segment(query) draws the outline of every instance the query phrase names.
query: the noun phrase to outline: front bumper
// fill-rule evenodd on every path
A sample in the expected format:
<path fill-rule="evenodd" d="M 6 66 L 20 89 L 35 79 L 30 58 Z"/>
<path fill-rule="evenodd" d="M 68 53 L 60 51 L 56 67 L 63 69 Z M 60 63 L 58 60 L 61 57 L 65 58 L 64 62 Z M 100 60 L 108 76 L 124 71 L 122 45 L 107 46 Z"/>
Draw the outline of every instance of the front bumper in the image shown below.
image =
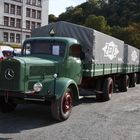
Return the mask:
<path fill-rule="evenodd" d="M 32 101 L 36 101 L 40 102 L 51 101 L 57 98 L 56 97 L 54 94 L 48 94 L 44 96 L 39 95 L 36 93 L 27 93 L 29 94 L 25 93 L 22 93 L 10 91 L 0 91 L 0 96 L 5 96 L 10 98 L 21 99 L 27 101 L 25 100 Z"/>

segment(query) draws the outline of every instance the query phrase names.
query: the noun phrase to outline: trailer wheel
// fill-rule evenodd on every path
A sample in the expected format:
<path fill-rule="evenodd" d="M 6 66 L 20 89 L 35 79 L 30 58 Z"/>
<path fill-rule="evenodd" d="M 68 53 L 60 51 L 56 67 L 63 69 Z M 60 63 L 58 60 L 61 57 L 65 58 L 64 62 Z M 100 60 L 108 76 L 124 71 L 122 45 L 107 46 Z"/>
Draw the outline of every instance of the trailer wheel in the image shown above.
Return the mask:
<path fill-rule="evenodd" d="M 122 83 L 122 90 L 120 91 L 126 92 L 128 89 L 130 84 L 130 80 L 128 75 L 124 75 L 126 76 L 123 76 Z"/>
<path fill-rule="evenodd" d="M 131 74 L 131 78 L 130 87 L 135 87 L 136 85 L 136 80 L 137 76 L 136 73 L 132 73 L 134 74 Z"/>
<path fill-rule="evenodd" d="M 112 78 L 108 77 L 110 78 L 106 78 L 104 81 L 103 90 L 103 95 L 102 99 L 103 101 L 107 101 L 111 99 L 113 92 L 113 82 Z"/>
<path fill-rule="evenodd" d="M 139 84 L 140 84 L 140 74 L 138 72 L 137 75 L 137 79 L 136 83 Z"/>
<path fill-rule="evenodd" d="M 6 113 L 14 111 L 17 105 L 13 100 L 14 99 L 10 98 L 6 101 L 4 97 L 0 97 L 0 106 L 1 112 Z"/>
<path fill-rule="evenodd" d="M 68 119 L 71 113 L 72 109 L 72 103 L 73 103 L 72 99 L 73 101 L 72 96 L 72 90 L 68 88 L 65 92 L 64 94 L 60 99 L 52 101 L 51 108 L 51 112 L 54 119 L 59 121 L 63 121 Z"/>

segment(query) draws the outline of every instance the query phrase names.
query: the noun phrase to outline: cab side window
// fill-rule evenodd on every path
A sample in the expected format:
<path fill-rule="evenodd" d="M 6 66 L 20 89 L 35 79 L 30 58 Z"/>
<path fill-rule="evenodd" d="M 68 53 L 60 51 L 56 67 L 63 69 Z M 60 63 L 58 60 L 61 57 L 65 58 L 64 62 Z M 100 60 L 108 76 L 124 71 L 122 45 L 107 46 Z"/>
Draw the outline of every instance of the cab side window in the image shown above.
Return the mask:
<path fill-rule="evenodd" d="M 69 56 L 71 56 L 75 57 L 80 58 L 81 50 L 81 46 L 76 44 L 74 45 L 73 45 L 70 47 L 70 51 Z"/>

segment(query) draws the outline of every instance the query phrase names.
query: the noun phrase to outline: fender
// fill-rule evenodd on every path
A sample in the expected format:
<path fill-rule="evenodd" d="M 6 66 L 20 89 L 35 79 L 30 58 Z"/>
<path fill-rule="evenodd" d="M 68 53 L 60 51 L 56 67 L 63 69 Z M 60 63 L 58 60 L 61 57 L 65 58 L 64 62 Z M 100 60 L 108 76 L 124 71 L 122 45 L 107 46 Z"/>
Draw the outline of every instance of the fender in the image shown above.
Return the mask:
<path fill-rule="evenodd" d="M 55 93 L 56 99 L 59 99 L 62 95 L 63 97 L 64 92 L 66 91 L 68 87 L 71 87 L 73 91 L 74 95 L 74 99 L 78 99 L 79 95 L 79 90 L 77 86 L 77 85 L 74 80 L 67 78 L 63 77 L 61 78 L 57 78 L 55 82 L 55 86 L 54 85 L 54 79 L 49 81 L 44 81 L 42 82 L 43 86 L 43 88 L 41 92 L 38 94 L 43 95 L 47 95 L 48 93 L 49 91 L 49 93 L 54 95 Z M 53 88 L 55 87 L 55 89 Z"/>

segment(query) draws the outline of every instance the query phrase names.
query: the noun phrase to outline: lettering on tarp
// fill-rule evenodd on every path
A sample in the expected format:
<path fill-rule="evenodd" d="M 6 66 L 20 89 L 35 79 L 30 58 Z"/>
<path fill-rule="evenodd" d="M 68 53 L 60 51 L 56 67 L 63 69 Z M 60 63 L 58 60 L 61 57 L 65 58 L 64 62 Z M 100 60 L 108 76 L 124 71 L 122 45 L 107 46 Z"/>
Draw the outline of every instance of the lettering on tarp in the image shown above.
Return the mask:
<path fill-rule="evenodd" d="M 104 52 L 104 57 L 108 57 L 111 61 L 112 60 L 117 57 L 117 56 L 119 53 L 118 47 L 112 40 L 110 43 L 106 43 L 104 48 L 102 49 Z"/>
<path fill-rule="evenodd" d="M 138 56 L 136 51 L 134 50 L 131 55 L 131 58 L 134 63 L 137 59 L 138 57 Z"/>

